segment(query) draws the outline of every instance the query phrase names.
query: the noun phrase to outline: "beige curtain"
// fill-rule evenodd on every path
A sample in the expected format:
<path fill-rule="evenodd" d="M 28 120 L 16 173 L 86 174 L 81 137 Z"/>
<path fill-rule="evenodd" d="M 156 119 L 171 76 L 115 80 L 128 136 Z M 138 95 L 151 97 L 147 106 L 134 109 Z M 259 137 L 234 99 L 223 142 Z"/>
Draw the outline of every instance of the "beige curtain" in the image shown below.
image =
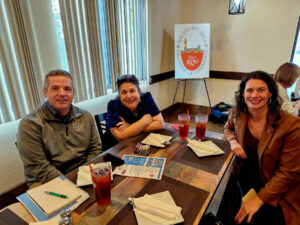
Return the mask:
<path fill-rule="evenodd" d="M 120 67 L 121 61 L 119 60 L 120 56 L 120 46 L 118 46 L 119 42 L 120 35 L 118 35 L 119 33 L 119 24 L 118 22 L 120 19 L 118 12 L 118 6 L 120 1 L 117 1 L 105 0 L 106 21 L 108 49 L 110 66 L 110 74 L 111 78 L 112 90 L 114 92 L 116 91 L 116 87 L 115 84 L 118 78 L 121 74 Z"/>
<path fill-rule="evenodd" d="M 92 98 L 106 94 L 106 86 L 101 45 L 101 38 L 100 21 L 98 1 L 92 0 L 76 0 L 72 1 L 66 0 L 59 0 L 60 7 L 66 46 L 69 68 L 75 79 L 75 86 L 76 90 L 75 95 L 75 102 L 77 102 Z"/>
<path fill-rule="evenodd" d="M 33 36 L 27 1 L 17 0 L 1 0 L 0 5 L 0 60 L 2 67 L 0 70 L 0 123 L 11 121 L 20 118 L 40 105 L 42 97 L 39 92 L 38 88 L 40 79 L 35 78 L 40 75 L 40 68 L 37 59 L 37 54 L 35 46 L 35 41 Z"/>
<path fill-rule="evenodd" d="M 118 58 L 120 65 L 120 74 L 135 74 L 139 79 L 142 84 L 148 82 L 149 78 L 149 59 L 148 36 L 148 0 L 119 0 L 117 6 L 117 25 L 116 36 L 118 45 Z"/>
<path fill-rule="evenodd" d="M 108 59 L 104 58 L 102 37 L 101 28 L 100 17 L 99 0 L 76 0 L 72 1 L 66 0 L 59 0 L 68 59 L 70 71 L 75 77 L 77 90 L 75 98 L 76 102 L 103 95 L 107 93 L 105 74 L 105 62 L 109 64 L 109 73 L 112 86 L 112 92 L 116 91 L 115 83 L 119 76 L 125 74 L 135 74 L 143 84 L 148 82 L 149 72 L 148 62 L 149 60 L 148 56 L 149 52 L 148 47 L 148 0 L 103 0 L 105 4 L 106 39 L 107 43 Z"/>

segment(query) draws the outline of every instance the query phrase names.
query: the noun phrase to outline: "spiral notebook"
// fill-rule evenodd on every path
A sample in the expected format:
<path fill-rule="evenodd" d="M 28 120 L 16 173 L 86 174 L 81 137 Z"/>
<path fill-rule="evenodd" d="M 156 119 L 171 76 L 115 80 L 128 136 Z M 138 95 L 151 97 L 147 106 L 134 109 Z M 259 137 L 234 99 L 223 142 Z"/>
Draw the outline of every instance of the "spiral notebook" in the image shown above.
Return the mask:
<path fill-rule="evenodd" d="M 56 178 L 42 185 L 32 189 L 28 190 L 27 193 L 28 197 L 32 199 L 44 212 L 47 216 L 51 215 L 67 206 L 72 203 L 76 200 L 81 197 L 81 195 L 77 189 L 75 185 L 69 183 L 68 180 L 63 180 L 59 177 Z M 53 192 L 58 194 L 67 196 L 67 198 L 57 197 L 59 196 L 51 195 L 44 192 Z"/>

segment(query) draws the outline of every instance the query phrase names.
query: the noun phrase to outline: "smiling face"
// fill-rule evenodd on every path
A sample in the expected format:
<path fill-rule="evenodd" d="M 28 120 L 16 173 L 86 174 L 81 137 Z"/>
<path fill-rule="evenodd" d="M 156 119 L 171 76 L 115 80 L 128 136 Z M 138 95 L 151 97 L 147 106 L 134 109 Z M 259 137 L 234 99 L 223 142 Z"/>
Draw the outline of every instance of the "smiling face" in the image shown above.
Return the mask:
<path fill-rule="evenodd" d="M 245 102 L 247 105 L 249 111 L 253 110 L 268 109 L 268 101 L 272 94 L 269 90 L 269 89 L 267 85 L 263 80 L 257 79 L 251 79 L 247 81 L 243 95 Z"/>
<path fill-rule="evenodd" d="M 48 100 L 50 105 L 54 109 L 62 116 L 66 116 L 69 112 L 74 96 L 74 91 L 72 85 L 72 81 L 69 77 L 65 76 L 63 76 L 57 75 L 59 76 L 48 77 L 48 87 L 43 89 L 44 95 Z"/>
<path fill-rule="evenodd" d="M 136 86 L 133 84 L 129 82 L 126 82 L 122 84 L 119 89 L 119 94 L 121 102 L 121 103 L 132 111 L 135 111 L 137 108 L 138 104 L 140 100 L 140 94 Z"/>

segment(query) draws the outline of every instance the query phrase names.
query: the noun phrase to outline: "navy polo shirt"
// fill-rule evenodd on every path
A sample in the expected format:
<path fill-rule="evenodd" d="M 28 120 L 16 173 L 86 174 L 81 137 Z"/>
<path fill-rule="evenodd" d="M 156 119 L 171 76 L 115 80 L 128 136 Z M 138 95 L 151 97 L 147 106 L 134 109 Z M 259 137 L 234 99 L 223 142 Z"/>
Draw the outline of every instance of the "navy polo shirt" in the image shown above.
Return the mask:
<path fill-rule="evenodd" d="M 141 100 L 138 104 L 137 109 L 137 113 L 134 113 L 130 111 L 127 107 L 123 105 L 118 97 L 116 99 L 112 100 L 108 103 L 107 111 L 107 115 L 106 122 L 108 127 L 111 128 L 116 127 L 117 122 L 118 123 L 122 121 L 119 117 L 119 116 L 123 117 L 126 122 L 130 124 L 131 124 L 141 119 L 144 115 L 149 114 L 153 117 L 159 114 L 160 112 L 155 102 L 154 101 L 150 92 L 145 92 L 147 93 L 141 93 L 140 100 Z"/>

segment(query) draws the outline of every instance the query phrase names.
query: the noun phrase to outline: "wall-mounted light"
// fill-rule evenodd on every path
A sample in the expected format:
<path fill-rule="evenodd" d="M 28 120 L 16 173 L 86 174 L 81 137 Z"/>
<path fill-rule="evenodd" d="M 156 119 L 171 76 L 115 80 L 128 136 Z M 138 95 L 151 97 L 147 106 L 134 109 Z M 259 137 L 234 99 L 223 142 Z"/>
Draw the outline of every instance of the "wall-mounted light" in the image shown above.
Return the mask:
<path fill-rule="evenodd" d="M 244 14 L 245 12 L 245 8 L 246 0 L 229 0 L 229 14 L 234 14 L 232 15 L 240 14 Z"/>

